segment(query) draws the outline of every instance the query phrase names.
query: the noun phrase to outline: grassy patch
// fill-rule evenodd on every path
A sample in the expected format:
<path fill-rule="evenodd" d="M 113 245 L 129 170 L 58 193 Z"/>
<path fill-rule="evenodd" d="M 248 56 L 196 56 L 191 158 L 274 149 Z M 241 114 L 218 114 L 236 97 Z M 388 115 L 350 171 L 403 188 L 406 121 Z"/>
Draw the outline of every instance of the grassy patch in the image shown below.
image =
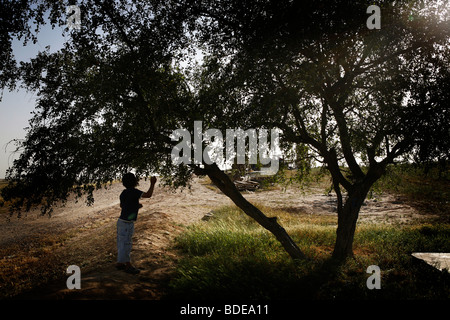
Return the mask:
<path fill-rule="evenodd" d="M 450 223 L 450 171 L 447 167 L 445 171 L 440 171 L 436 167 L 426 170 L 422 167 L 409 164 L 399 164 L 395 165 L 387 166 L 386 174 L 381 177 L 374 185 L 369 196 L 376 196 L 377 193 L 385 192 L 399 195 L 405 199 L 413 206 L 423 213 L 428 213 L 440 215 L 440 221 Z"/>
<path fill-rule="evenodd" d="M 295 262 L 290 259 L 273 236 L 260 227 L 235 207 L 224 207 L 216 211 L 213 219 L 192 226 L 176 239 L 176 247 L 180 250 L 182 257 L 170 286 L 170 291 L 167 298 L 214 299 L 393 299 L 450 299 L 450 277 L 448 273 L 438 271 L 411 257 L 410 253 L 416 251 L 450 252 L 450 225 L 415 225 L 402 227 L 370 224 L 358 226 L 354 243 L 355 258 L 341 265 L 336 265 L 329 259 L 335 240 L 336 220 L 331 216 L 314 216 L 264 208 L 264 212 L 277 216 L 282 224 L 309 258 L 307 261 Z M 369 290 L 365 284 L 369 275 L 366 271 L 369 265 L 378 265 L 381 269 L 381 290 Z"/>

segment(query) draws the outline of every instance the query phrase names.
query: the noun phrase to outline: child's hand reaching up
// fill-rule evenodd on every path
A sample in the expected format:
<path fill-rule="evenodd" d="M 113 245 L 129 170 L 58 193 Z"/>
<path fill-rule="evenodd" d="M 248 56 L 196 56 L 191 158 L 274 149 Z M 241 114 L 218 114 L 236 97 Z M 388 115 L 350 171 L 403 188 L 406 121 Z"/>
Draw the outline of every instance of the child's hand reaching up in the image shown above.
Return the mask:
<path fill-rule="evenodd" d="M 142 197 L 145 198 L 150 198 L 152 196 L 153 192 L 157 179 L 155 176 L 152 176 L 150 180 L 151 184 L 148 191 L 142 194 Z"/>

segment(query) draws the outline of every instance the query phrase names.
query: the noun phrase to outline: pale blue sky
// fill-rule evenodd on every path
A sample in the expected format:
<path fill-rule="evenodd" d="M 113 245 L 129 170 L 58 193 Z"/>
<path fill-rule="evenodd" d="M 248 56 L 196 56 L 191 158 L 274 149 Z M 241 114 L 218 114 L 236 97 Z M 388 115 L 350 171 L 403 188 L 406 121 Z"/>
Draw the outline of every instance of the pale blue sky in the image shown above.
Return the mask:
<path fill-rule="evenodd" d="M 8 144 L 8 142 L 14 139 L 24 139 L 27 132 L 23 129 L 28 126 L 28 121 L 32 117 L 31 113 L 34 109 L 36 96 L 35 92 L 28 92 L 22 89 L 17 89 L 11 93 L 7 90 L 3 90 L 3 97 L 0 103 L 0 179 L 4 179 L 7 168 L 11 166 L 13 161 L 17 156 L 12 153 L 16 148 L 13 143 Z M 14 54 L 17 61 L 26 61 L 35 56 L 40 51 L 44 51 L 46 46 L 50 45 L 50 52 L 58 51 L 62 46 L 64 40 L 61 27 L 56 27 L 52 30 L 51 26 L 48 25 L 41 27 L 41 31 L 38 35 L 38 41 L 35 45 L 31 41 L 24 47 L 22 41 L 14 41 L 13 46 Z"/>

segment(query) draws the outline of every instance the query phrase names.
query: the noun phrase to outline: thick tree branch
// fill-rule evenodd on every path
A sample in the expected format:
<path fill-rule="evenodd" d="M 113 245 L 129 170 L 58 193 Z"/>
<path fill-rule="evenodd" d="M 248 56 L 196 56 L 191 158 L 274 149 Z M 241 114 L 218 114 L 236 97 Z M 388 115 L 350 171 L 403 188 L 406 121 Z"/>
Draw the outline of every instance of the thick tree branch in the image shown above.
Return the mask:
<path fill-rule="evenodd" d="M 294 259 L 305 259 L 305 256 L 295 243 L 290 237 L 282 226 L 278 224 L 276 217 L 267 217 L 257 208 L 245 199 L 228 176 L 214 164 L 210 165 L 205 164 L 203 169 L 199 168 L 207 174 L 211 181 L 243 211 L 257 222 L 263 227 L 272 233 L 283 246 L 290 256 Z"/>
<path fill-rule="evenodd" d="M 343 113 L 342 108 L 331 103 L 331 108 L 332 108 L 339 131 L 339 136 L 344 157 L 350 169 L 357 180 L 361 180 L 364 178 L 364 174 L 356 161 L 351 145 L 350 136 L 348 130 L 348 126 Z"/>

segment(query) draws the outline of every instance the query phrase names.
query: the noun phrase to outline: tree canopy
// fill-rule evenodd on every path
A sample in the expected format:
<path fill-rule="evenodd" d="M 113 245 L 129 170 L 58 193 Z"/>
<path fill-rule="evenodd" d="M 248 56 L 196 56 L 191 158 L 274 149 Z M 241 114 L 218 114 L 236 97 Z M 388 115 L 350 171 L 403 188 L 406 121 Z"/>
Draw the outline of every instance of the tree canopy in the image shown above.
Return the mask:
<path fill-rule="evenodd" d="M 64 23 L 62 5 L 44 1 L 3 4 L 12 14 L 5 21 L 0 35 L 5 44 L 3 51 L 2 86 L 12 86 L 19 78 L 28 89 L 37 91 L 39 98 L 27 137 L 17 148 L 23 152 L 8 173 L 9 186 L 2 191 L 2 196 L 17 208 L 42 205 L 45 212 L 55 201 L 67 199 L 70 192 L 87 193 L 91 202 L 93 189 L 134 168 L 140 176 L 159 171 L 172 186 L 185 186 L 193 172 L 208 175 L 214 183 L 242 209 L 275 235 L 293 257 L 302 258 L 301 252 L 274 219 L 270 219 L 245 200 L 218 165 L 172 165 L 170 155 L 174 142 L 169 138 L 174 129 L 186 128 L 192 133 L 195 120 L 203 121 L 205 128 L 282 128 L 284 143 L 305 145 L 330 171 L 338 201 L 338 230 L 334 256 L 339 257 L 351 256 L 353 236 L 360 207 L 373 183 L 381 176 L 388 164 L 412 154 L 419 161 L 447 160 L 449 153 L 449 29 L 448 12 L 439 12 L 449 1 L 377 1 L 381 11 L 381 29 L 368 29 L 367 3 L 363 1 L 203 1 L 80 1 L 82 29 L 70 31 L 71 38 L 58 53 L 42 52 L 31 61 L 18 66 L 14 63 L 10 48 L 11 36 L 30 34 L 29 19 L 42 23 L 43 12 L 50 10 L 51 23 Z M 206 57 L 201 64 L 194 64 L 195 51 L 201 49 Z M 40 4 L 37 14 L 32 4 Z"/>
<path fill-rule="evenodd" d="M 284 140 L 299 144 L 307 144 L 330 171 L 338 201 L 339 226 L 335 252 L 336 256 L 352 255 L 351 246 L 359 210 L 371 186 L 384 172 L 388 164 L 411 157 L 418 161 L 447 161 L 449 154 L 448 142 L 450 138 L 448 104 L 449 64 L 449 22 L 445 4 L 428 1 L 380 1 L 382 29 L 368 29 L 365 1 L 340 1 L 332 2 L 318 1 L 313 3 L 282 1 L 275 3 L 246 2 L 242 7 L 231 1 L 216 9 L 222 12 L 208 15 L 218 24 L 211 23 L 204 28 L 206 34 L 213 33 L 214 37 L 207 37 L 216 63 L 221 60 L 223 65 L 216 70 L 228 70 L 222 78 L 218 72 L 214 77 L 216 87 L 222 88 L 230 85 L 247 97 L 245 105 L 251 124 L 278 126 L 284 131 Z"/>

